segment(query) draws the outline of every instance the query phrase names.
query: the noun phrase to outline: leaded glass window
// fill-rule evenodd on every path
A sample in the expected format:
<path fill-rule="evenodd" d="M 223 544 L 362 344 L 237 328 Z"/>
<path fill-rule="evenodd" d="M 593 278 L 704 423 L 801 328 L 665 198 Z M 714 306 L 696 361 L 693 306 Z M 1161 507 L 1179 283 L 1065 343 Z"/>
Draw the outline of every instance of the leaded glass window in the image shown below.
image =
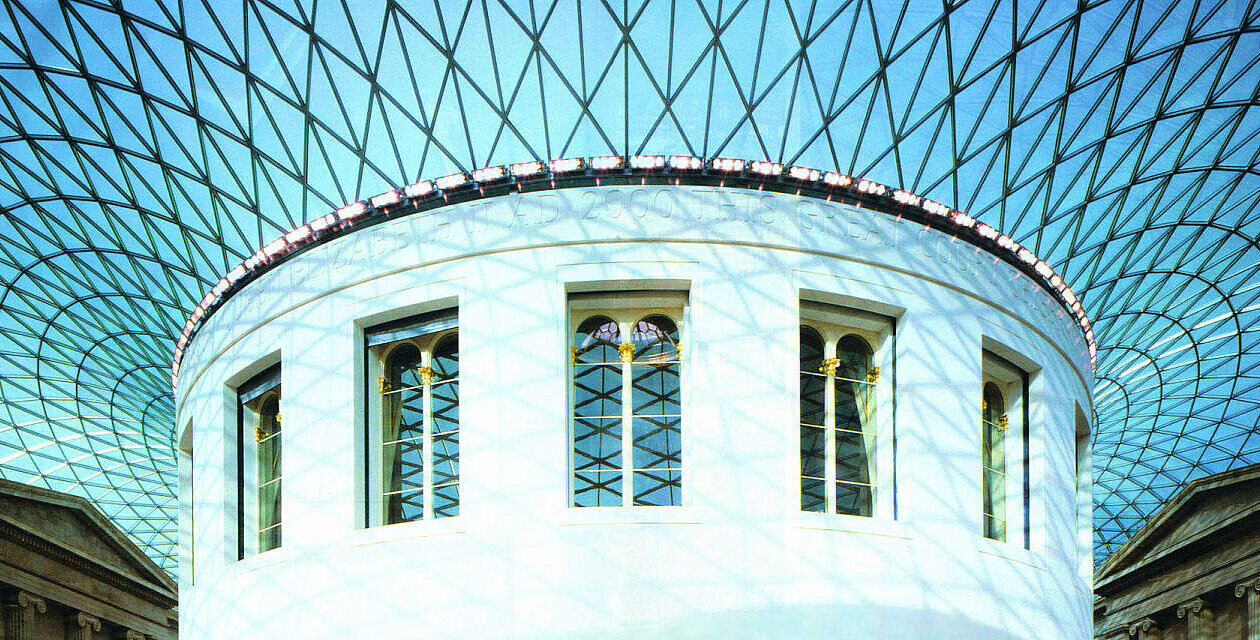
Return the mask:
<path fill-rule="evenodd" d="M 682 354 L 678 321 L 682 308 L 626 307 L 650 301 L 633 297 L 620 299 L 620 308 L 586 311 L 593 299 L 583 298 L 585 305 L 574 305 L 574 331 L 571 351 L 572 411 L 571 436 L 572 506 L 661 506 L 682 504 L 682 427 L 681 372 Z"/>
<path fill-rule="evenodd" d="M 455 516 L 459 512 L 459 351 L 455 312 L 443 312 L 397 322 L 366 331 L 369 350 L 375 357 L 379 370 L 368 430 L 373 462 L 369 471 L 369 486 L 374 488 L 375 497 L 370 499 L 369 522 L 387 524 Z"/>
<path fill-rule="evenodd" d="M 891 467 L 891 451 L 880 451 L 879 443 L 889 429 L 890 412 L 881 400 L 881 390 L 892 386 L 882 378 L 876 358 L 888 356 L 876 351 L 891 335 L 892 322 L 882 316 L 807 302 L 803 306 L 799 340 L 799 383 L 800 507 L 802 511 L 862 516 L 891 515 L 891 503 L 881 509 L 877 502 L 880 464 Z M 884 482 L 891 488 L 891 473 L 884 473 Z"/>
<path fill-rule="evenodd" d="M 281 544 L 282 500 L 282 436 L 280 368 L 275 366 L 249 380 L 238 389 L 239 410 L 238 415 L 238 558 L 278 548 Z"/>

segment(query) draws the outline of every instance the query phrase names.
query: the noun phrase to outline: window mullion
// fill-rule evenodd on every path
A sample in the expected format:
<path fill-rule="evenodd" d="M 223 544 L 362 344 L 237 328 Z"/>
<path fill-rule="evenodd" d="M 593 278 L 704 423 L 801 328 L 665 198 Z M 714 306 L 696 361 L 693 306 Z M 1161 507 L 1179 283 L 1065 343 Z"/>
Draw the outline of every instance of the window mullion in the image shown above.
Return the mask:
<path fill-rule="evenodd" d="M 632 363 L 633 355 L 632 347 L 626 348 L 631 342 L 625 342 L 619 350 L 622 370 L 622 493 L 621 500 L 623 506 L 633 506 L 633 466 L 633 408 L 634 404 Z M 623 332 L 623 335 L 630 336 L 629 332 Z"/>
<path fill-rule="evenodd" d="M 423 466 L 422 470 L 423 496 L 423 519 L 430 520 L 434 518 L 432 508 L 433 503 L 432 468 L 432 433 L 433 429 L 432 410 L 432 377 L 430 372 L 432 364 L 432 353 L 428 351 L 423 351 L 421 360 L 422 364 L 421 376 L 423 391 L 422 409 L 423 413 L 421 462 Z"/>
<path fill-rule="evenodd" d="M 837 455 L 835 401 L 836 396 L 835 389 L 836 381 L 834 364 L 824 364 L 826 379 L 824 387 L 824 435 L 825 465 L 824 470 L 826 505 L 826 513 L 832 514 L 836 513 L 837 498 L 836 493 L 836 475 L 835 471 Z M 835 357 L 835 343 L 827 342 L 824 346 L 824 363 Z"/>

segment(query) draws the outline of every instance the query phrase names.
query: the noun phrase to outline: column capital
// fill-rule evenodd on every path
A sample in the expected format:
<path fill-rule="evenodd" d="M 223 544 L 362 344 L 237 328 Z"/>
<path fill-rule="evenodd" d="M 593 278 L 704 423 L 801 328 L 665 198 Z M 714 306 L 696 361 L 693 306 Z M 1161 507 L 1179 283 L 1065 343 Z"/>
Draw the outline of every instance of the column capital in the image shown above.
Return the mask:
<path fill-rule="evenodd" d="M 1233 590 L 1236 597 L 1244 597 L 1250 589 L 1260 594 L 1260 575 L 1238 583 Z"/>
<path fill-rule="evenodd" d="M 1129 636 L 1138 636 L 1139 633 L 1145 633 L 1153 631 L 1158 632 L 1159 630 L 1158 624 L 1152 619 L 1148 617 L 1139 620 L 1129 625 Z"/>
<path fill-rule="evenodd" d="M 1202 613 L 1205 608 L 1210 609 L 1210 605 L 1201 598 L 1197 597 L 1181 604 L 1177 608 L 1177 614 L 1178 618 L 1185 618 L 1189 612 L 1197 615 Z"/>
<path fill-rule="evenodd" d="M 77 624 L 81 627 L 89 627 L 94 631 L 100 632 L 102 627 L 99 618 L 83 612 L 79 612 L 76 617 Z"/>
<path fill-rule="evenodd" d="M 130 629 L 119 629 L 114 636 L 115 640 L 145 640 L 144 634 Z"/>
<path fill-rule="evenodd" d="M 11 593 L 4 598 L 6 606 L 18 608 L 26 608 L 30 607 L 39 613 L 46 613 L 47 607 L 44 599 L 28 592 L 19 590 Z"/>

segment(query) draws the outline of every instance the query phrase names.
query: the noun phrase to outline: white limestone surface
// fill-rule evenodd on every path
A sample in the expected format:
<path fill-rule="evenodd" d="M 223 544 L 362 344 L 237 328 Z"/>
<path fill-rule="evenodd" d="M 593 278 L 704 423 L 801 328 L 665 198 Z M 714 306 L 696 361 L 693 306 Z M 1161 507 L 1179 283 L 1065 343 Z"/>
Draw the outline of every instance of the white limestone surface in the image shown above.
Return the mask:
<path fill-rule="evenodd" d="M 1088 454 L 1078 483 L 1076 410 L 1089 417 L 1092 376 L 1085 344 L 1072 319 L 1033 280 L 977 248 L 911 222 L 851 206 L 756 191 L 704 187 L 618 186 L 549 191 L 470 202 L 369 227 L 296 256 L 236 294 L 206 322 L 186 352 L 176 408 L 183 442 L 193 450 L 190 487 L 181 490 L 181 638 L 632 638 L 910 638 L 1088 638 L 1090 633 L 1088 518 L 1077 518 L 1078 491 L 1088 500 Z M 568 293 L 629 290 L 684 290 L 683 507 L 579 508 L 568 507 Z M 439 520 L 364 528 L 365 393 L 363 329 L 376 323 L 457 304 L 460 329 L 460 516 Z M 802 297 L 894 316 L 896 341 L 889 345 L 889 426 L 880 434 L 881 488 L 894 502 L 877 519 L 799 511 L 798 332 Z M 276 361 L 283 363 L 283 545 L 276 550 L 236 560 L 236 385 Z M 980 365 L 985 348 L 1029 369 L 1029 549 L 1023 548 L 1021 504 L 1013 504 L 1008 543 L 981 537 Z M 1019 481 L 1019 457 L 1011 457 L 1012 482 Z"/>

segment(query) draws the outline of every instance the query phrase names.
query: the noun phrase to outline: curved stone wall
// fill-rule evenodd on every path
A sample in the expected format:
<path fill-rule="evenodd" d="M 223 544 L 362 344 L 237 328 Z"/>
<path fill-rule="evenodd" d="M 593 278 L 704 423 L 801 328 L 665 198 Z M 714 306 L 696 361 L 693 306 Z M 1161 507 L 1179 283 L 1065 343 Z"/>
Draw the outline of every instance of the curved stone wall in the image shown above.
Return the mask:
<path fill-rule="evenodd" d="M 467 202 L 364 229 L 292 257 L 236 294 L 200 329 L 184 356 L 177 406 L 185 458 L 182 522 L 181 633 L 190 637 L 333 637 L 431 634 L 436 637 L 917 637 L 947 629 L 950 637 L 1089 636 L 1089 520 L 1078 518 L 1078 503 L 1089 504 L 1088 459 L 1079 453 L 1080 415 L 1089 416 L 1091 376 L 1088 350 L 1074 321 L 1041 287 L 1009 265 L 942 233 L 857 207 L 754 191 L 712 187 L 618 186 L 549 191 Z M 685 297 L 682 432 L 683 498 L 681 506 L 576 508 L 570 506 L 569 302 L 577 293 L 666 290 Z M 460 363 L 460 511 L 457 517 L 368 527 L 365 420 L 372 394 L 364 328 L 452 305 L 458 308 Z M 885 316 L 894 327 L 881 384 L 889 422 L 879 435 L 882 505 L 873 518 L 800 511 L 799 344 L 802 300 Z M 281 363 L 283 434 L 283 542 L 279 548 L 237 559 L 237 386 L 274 363 Z M 985 352 L 1026 372 L 1027 455 L 1010 453 L 1008 467 L 1028 497 L 1012 495 L 1007 542 L 981 536 L 981 379 Z"/>

